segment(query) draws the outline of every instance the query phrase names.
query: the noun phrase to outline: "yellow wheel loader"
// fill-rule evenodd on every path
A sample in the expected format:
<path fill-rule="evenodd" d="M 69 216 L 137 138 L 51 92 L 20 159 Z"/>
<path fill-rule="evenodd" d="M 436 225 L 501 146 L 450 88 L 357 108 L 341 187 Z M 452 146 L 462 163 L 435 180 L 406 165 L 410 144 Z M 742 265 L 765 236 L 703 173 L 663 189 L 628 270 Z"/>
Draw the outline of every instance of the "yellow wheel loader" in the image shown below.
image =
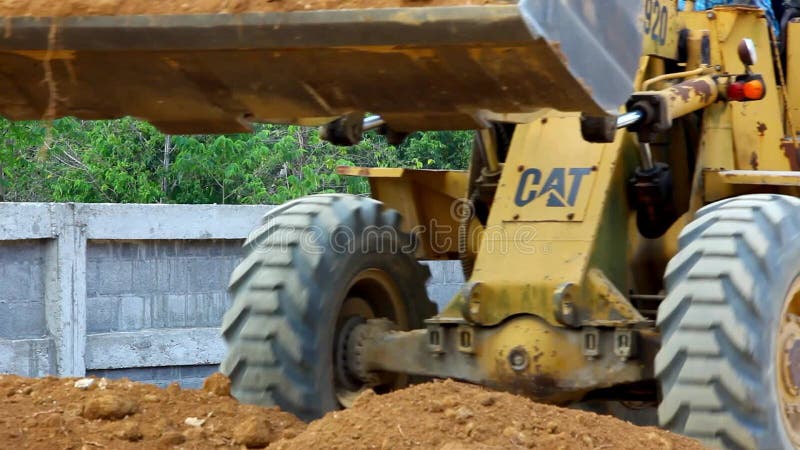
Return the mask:
<path fill-rule="evenodd" d="M 384 392 L 423 378 L 454 378 L 561 404 L 620 402 L 624 405 L 657 405 L 659 425 L 719 447 L 737 449 L 800 447 L 800 160 L 800 23 L 791 7 L 776 34 L 762 9 L 731 5 L 696 12 L 690 0 L 679 10 L 676 1 L 499 0 L 476 6 L 418 1 L 383 8 L 241 13 L 62 17 L 6 17 L 0 24 L 0 114 L 15 120 L 71 116 L 94 119 L 133 115 L 150 121 L 167 133 L 236 133 L 259 121 L 321 126 L 325 138 L 339 145 L 355 145 L 365 131 L 376 130 L 393 142 L 420 130 L 476 129 L 472 163 L 468 171 L 431 171 L 396 168 L 339 168 L 340 174 L 369 177 L 372 196 L 320 195 L 292 201 L 271 211 L 245 241 L 246 256 L 230 278 L 233 303 L 221 327 L 229 349 L 220 369 L 232 379 L 234 396 L 245 402 L 279 406 L 308 420 L 347 405 L 365 388 Z M 466 280 L 447 307 L 438 312 L 425 293 L 428 271 L 420 260 L 461 260 Z"/>

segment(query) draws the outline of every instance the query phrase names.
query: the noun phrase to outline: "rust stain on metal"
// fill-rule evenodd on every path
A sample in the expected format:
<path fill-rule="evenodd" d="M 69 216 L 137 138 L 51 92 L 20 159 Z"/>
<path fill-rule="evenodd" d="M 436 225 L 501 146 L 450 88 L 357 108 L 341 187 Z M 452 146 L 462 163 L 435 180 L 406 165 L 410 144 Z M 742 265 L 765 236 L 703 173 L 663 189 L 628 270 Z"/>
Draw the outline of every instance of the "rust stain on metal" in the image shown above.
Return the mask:
<path fill-rule="evenodd" d="M 705 81 L 699 80 L 690 80 L 679 84 L 671 88 L 671 92 L 680 97 L 684 102 L 688 102 L 693 95 L 699 96 L 704 103 L 712 96 L 711 87 Z"/>
<path fill-rule="evenodd" d="M 763 137 L 765 134 L 766 129 L 767 131 L 767 127 L 765 123 L 759 121 L 758 123 L 757 121 L 757 128 L 756 128 L 759 133 L 759 136 Z"/>
<path fill-rule="evenodd" d="M 698 80 L 692 80 L 682 83 L 682 84 L 692 89 L 695 93 L 695 94 L 700 96 L 703 102 L 708 101 L 712 94 L 710 85 L 704 81 Z"/>
<path fill-rule="evenodd" d="M 672 91 L 678 95 L 684 102 L 688 102 L 691 93 L 691 89 L 689 87 L 681 85 L 677 85 L 672 88 Z"/>
<path fill-rule="evenodd" d="M 756 152 L 752 152 L 751 155 L 749 162 L 752 169 L 754 170 L 758 170 L 759 163 L 758 160 L 758 156 Z"/>
<path fill-rule="evenodd" d="M 796 171 L 800 171 L 800 159 L 798 156 L 798 152 L 800 151 L 800 147 L 792 142 L 784 142 L 781 144 L 781 148 L 789 161 L 791 170 Z"/>

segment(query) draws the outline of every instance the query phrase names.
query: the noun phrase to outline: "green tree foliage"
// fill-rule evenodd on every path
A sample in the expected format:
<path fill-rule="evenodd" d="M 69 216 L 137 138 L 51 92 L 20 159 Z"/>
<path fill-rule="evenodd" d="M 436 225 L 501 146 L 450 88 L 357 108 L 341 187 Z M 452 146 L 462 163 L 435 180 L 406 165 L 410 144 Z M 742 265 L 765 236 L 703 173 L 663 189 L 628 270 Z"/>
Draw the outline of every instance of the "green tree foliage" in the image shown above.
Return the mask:
<path fill-rule="evenodd" d="M 97 122 L 62 119 L 52 123 L 0 121 L 0 201 L 58 201 L 136 203 L 203 203 L 236 204 L 278 203 L 309 194 L 331 192 L 366 193 L 370 187 L 364 178 L 338 176 L 335 172 L 336 166 L 399 167 L 434 169 L 465 169 L 468 163 L 472 137 L 471 131 L 414 133 L 400 146 L 390 146 L 382 136 L 370 133 L 355 147 L 337 147 L 321 140 L 316 129 L 272 124 L 256 125 L 254 133 L 223 136 L 165 136 L 149 124 L 129 118 Z"/>

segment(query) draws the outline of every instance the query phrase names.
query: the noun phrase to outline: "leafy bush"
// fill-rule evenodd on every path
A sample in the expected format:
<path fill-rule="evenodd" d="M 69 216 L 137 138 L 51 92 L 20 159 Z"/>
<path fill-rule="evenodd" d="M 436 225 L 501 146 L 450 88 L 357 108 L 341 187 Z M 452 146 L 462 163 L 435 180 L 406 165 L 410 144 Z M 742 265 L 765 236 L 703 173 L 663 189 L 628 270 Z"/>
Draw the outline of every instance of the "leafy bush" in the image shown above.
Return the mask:
<path fill-rule="evenodd" d="M 129 118 L 112 121 L 90 122 L 67 118 L 50 123 L 0 121 L 0 201 L 51 201 L 143 203 L 203 203 L 236 204 L 280 203 L 305 195 L 328 192 L 367 193 L 370 187 L 364 178 L 339 176 L 335 172 L 335 166 L 400 167 L 434 169 L 465 169 L 468 163 L 473 133 L 467 131 L 414 133 L 400 146 L 390 146 L 382 136 L 369 133 L 361 143 L 352 147 L 337 147 L 321 140 L 316 129 L 269 124 L 257 125 L 253 133 L 223 136 L 166 136 L 147 123 Z"/>

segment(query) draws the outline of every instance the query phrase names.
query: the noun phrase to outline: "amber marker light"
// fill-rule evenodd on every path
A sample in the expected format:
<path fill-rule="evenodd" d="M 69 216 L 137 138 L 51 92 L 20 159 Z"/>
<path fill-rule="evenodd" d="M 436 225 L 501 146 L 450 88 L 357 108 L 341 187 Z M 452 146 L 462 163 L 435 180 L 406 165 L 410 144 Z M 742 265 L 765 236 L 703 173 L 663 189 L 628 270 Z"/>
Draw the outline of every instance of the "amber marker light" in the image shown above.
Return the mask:
<path fill-rule="evenodd" d="M 759 100 L 763 98 L 765 93 L 765 87 L 763 81 L 759 79 L 756 79 L 745 82 L 743 88 L 743 93 L 744 97 L 748 100 Z"/>

